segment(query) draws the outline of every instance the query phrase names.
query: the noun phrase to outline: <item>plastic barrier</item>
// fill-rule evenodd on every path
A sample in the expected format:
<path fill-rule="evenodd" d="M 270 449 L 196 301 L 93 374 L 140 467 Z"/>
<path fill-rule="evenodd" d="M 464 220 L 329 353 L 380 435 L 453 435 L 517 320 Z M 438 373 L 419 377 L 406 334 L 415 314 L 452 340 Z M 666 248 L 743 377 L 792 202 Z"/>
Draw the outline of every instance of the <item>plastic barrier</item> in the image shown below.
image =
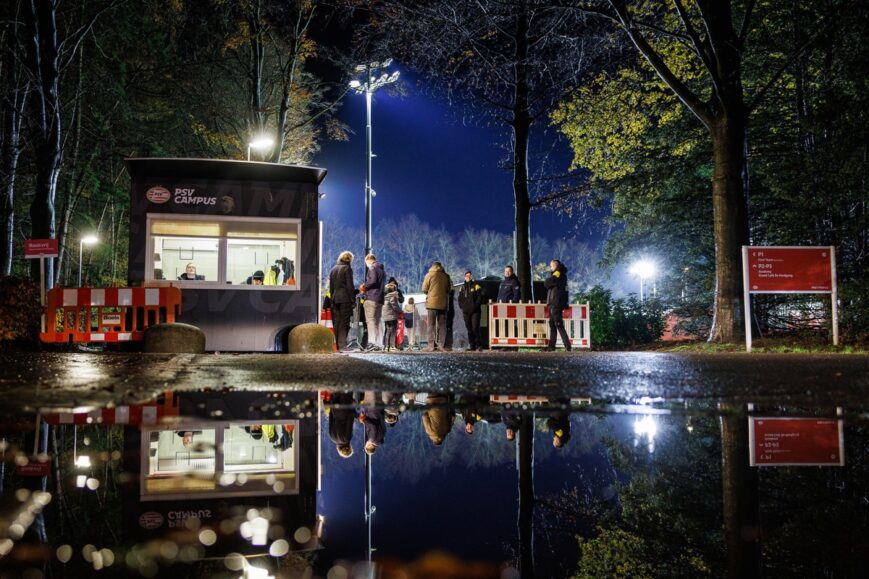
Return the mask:
<path fill-rule="evenodd" d="M 174 287 L 152 287 L 148 288 L 105 288 L 101 289 L 83 288 L 55 288 L 49 291 L 45 313 L 47 330 L 39 334 L 43 342 L 81 343 L 92 342 L 116 342 L 141 340 L 147 327 L 161 323 L 174 323 L 181 307 L 181 289 Z"/>
<path fill-rule="evenodd" d="M 331 309 L 325 308 L 327 309 L 321 309 L 319 324 L 327 327 L 334 333 L 334 329 Z"/>
<path fill-rule="evenodd" d="M 549 338 L 549 308 L 542 304 L 504 303 L 490 303 L 489 328 L 489 348 L 506 347 L 547 347 Z M 572 305 L 563 310 L 564 325 L 573 348 L 590 348 L 589 303 Z M 556 344 L 561 344 L 560 335 Z"/>
<path fill-rule="evenodd" d="M 111 408 L 98 409 L 88 412 L 64 413 L 47 413 L 42 415 L 42 419 L 47 423 L 53 425 L 62 425 L 66 424 L 85 425 L 97 424 L 108 425 L 154 425 L 166 419 L 176 419 L 179 415 L 179 409 L 176 400 L 171 392 L 166 392 L 162 403 L 152 403 L 140 405 L 124 405 Z"/>

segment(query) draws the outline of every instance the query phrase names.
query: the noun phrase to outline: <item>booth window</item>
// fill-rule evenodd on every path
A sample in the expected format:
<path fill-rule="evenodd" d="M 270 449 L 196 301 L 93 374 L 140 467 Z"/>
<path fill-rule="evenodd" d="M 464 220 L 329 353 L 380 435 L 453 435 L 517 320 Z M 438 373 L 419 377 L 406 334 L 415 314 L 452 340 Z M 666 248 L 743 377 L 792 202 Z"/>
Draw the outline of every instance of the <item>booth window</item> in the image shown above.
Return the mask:
<path fill-rule="evenodd" d="M 299 219 L 223 218 L 212 216 L 175 216 L 149 214 L 148 219 L 148 241 L 153 259 L 145 278 L 151 281 L 180 281 L 191 284 L 209 282 L 240 287 L 259 285 L 260 275 L 264 286 L 279 286 L 289 289 L 297 289 L 297 265 L 299 260 L 300 224 Z"/>

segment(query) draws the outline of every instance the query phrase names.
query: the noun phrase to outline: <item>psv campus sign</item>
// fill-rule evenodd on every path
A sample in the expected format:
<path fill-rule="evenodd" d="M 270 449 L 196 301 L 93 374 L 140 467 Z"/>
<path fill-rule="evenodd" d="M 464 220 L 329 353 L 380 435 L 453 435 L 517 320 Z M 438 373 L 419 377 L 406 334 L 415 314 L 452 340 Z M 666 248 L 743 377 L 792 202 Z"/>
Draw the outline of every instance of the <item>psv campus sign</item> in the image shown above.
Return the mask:
<path fill-rule="evenodd" d="M 746 349 L 751 352 L 751 319 L 750 294 L 813 293 L 830 294 L 832 302 L 832 325 L 834 345 L 838 345 L 838 323 L 835 248 L 831 246 L 811 247 L 789 246 L 743 246 L 743 271 Z"/>

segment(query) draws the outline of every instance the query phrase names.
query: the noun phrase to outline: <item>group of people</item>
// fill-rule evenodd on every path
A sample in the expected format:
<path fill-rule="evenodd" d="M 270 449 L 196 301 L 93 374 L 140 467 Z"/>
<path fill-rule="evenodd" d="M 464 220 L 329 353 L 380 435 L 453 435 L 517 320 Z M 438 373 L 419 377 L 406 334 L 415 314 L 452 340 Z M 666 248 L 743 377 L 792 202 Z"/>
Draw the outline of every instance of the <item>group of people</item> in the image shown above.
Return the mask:
<path fill-rule="evenodd" d="M 448 394 L 399 394 L 384 392 L 379 396 L 373 392 L 366 392 L 361 405 L 357 405 L 354 395 L 349 393 L 324 393 L 324 407 L 327 413 L 329 437 L 341 457 L 348 458 L 353 455 L 352 442 L 355 422 L 361 422 L 365 435 L 364 452 L 372 456 L 385 441 L 387 427 L 396 426 L 402 411 L 419 405 L 426 409 L 422 412 L 422 426 L 433 445 L 441 446 L 453 429 L 457 416 L 461 417 L 466 435 L 473 435 L 476 423 L 483 422 L 491 424 L 504 423 L 505 438 L 509 441 L 514 441 L 523 421 L 532 419 L 529 415 L 512 410 L 500 411 L 489 406 L 487 397 L 472 396 L 459 400 L 460 410 L 453 409 L 453 397 Z M 560 410 L 552 413 L 547 419 L 546 425 L 552 436 L 553 447 L 562 448 L 570 439 L 570 415 L 568 411 Z"/>
<path fill-rule="evenodd" d="M 366 349 L 370 351 L 390 350 L 395 349 L 398 321 L 404 316 L 412 346 L 414 341 L 413 314 L 413 298 L 404 305 L 404 297 L 394 277 L 386 278 L 384 266 L 373 253 L 366 256 L 364 281 L 357 287 L 354 282 L 352 267 L 354 256 L 350 251 L 344 251 L 339 256 L 336 264 L 330 272 L 327 299 L 332 311 L 333 326 L 338 350 L 346 352 L 352 315 L 357 302 L 357 297 L 361 297 L 368 337 Z M 434 261 L 424 279 L 421 290 L 426 296 L 425 305 L 428 325 L 427 351 L 451 350 L 453 300 L 455 289 L 441 262 Z M 559 334 L 566 350 L 571 350 L 570 339 L 564 326 L 562 311 L 568 306 L 567 269 L 560 260 L 555 259 L 550 262 L 550 274 L 544 282 L 550 314 L 549 322 L 550 334 L 547 350 L 554 351 Z M 481 333 L 481 318 L 484 293 L 482 286 L 474 280 L 472 271 L 465 271 L 464 282 L 459 289 L 458 302 L 467 329 L 470 350 L 482 350 L 484 342 Z M 511 265 L 504 268 L 504 278 L 499 285 L 497 301 L 503 303 L 518 303 L 520 299 L 520 283 Z M 380 323 L 385 326 L 385 335 Z"/>
<path fill-rule="evenodd" d="M 269 268 L 267 272 L 261 270 L 257 270 L 247 277 L 244 283 L 246 285 L 267 285 L 271 286 L 284 285 L 293 285 L 295 282 L 295 266 L 293 260 L 283 257 L 274 262 Z M 204 275 L 197 274 L 195 264 L 191 262 L 186 265 L 185 272 L 178 276 L 178 281 L 201 281 L 206 279 Z"/>

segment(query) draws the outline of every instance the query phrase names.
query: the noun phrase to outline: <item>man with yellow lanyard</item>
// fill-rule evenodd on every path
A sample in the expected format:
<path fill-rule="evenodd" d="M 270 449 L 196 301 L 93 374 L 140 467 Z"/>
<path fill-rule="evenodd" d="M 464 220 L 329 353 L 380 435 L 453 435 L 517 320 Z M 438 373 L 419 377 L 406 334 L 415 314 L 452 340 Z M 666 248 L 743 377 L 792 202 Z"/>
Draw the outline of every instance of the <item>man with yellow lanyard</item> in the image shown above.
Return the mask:
<path fill-rule="evenodd" d="M 471 271 L 466 271 L 464 275 L 464 284 L 460 290 L 458 300 L 459 306 L 462 311 L 468 334 L 469 346 L 469 350 L 482 350 L 482 340 L 480 334 L 480 328 L 481 306 L 483 302 L 482 290 L 480 285 L 473 279 Z"/>
<path fill-rule="evenodd" d="M 566 351 L 571 351 L 571 343 L 563 322 L 563 310 L 568 306 L 567 269 L 559 260 L 553 259 L 550 263 L 551 275 L 543 282 L 547 290 L 547 304 L 549 311 L 549 319 L 550 335 L 547 350 L 554 351 L 559 333 Z"/>

